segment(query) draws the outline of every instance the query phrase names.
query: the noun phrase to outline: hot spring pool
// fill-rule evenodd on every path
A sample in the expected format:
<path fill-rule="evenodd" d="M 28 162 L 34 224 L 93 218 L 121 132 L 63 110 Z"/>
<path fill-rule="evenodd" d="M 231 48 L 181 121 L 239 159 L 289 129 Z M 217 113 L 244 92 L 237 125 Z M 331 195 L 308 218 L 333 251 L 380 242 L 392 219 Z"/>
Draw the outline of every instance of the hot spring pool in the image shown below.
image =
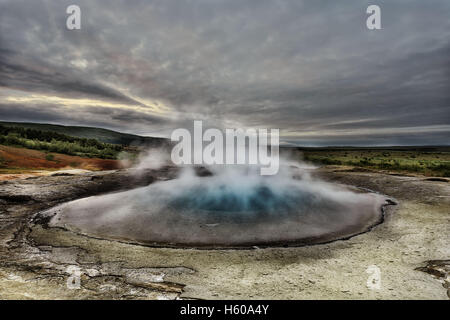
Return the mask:
<path fill-rule="evenodd" d="M 49 226 L 60 227 L 83 234 L 97 237 L 158 246 L 201 247 L 235 247 L 301 245 L 321 243 L 349 237 L 366 231 L 383 220 L 383 207 L 388 204 L 387 197 L 373 193 L 363 193 L 345 186 L 332 184 L 307 178 L 297 179 L 282 177 L 265 177 L 229 172 L 207 177 L 199 177 L 192 175 L 183 176 L 177 179 L 157 182 L 145 187 L 122 192 L 80 199 L 60 205 L 40 214 L 52 216 Z"/>

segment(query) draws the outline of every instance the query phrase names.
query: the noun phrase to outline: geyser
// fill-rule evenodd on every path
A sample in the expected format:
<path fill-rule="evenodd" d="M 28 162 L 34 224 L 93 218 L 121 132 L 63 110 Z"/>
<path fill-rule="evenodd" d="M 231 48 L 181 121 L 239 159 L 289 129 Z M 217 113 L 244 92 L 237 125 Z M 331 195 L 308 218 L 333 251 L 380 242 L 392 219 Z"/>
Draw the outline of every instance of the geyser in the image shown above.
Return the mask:
<path fill-rule="evenodd" d="M 57 226 L 88 235 L 152 245 L 191 247 L 239 247 L 281 245 L 289 244 L 298 245 L 321 243 L 344 238 L 366 231 L 383 219 L 383 206 L 387 204 L 386 197 L 372 193 L 363 193 L 345 186 L 328 183 L 312 179 L 305 170 L 286 165 L 280 168 L 280 172 L 274 176 L 260 176 L 255 168 L 247 166 L 210 168 L 212 175 L 204 177 L 196 176 L 193 169 L 185 168 L 177 179 L 157 182 L 148 186 L 128 191 L 80 199 L 56 207 L 41 214 L 53 216 L 49 226 Z"/>

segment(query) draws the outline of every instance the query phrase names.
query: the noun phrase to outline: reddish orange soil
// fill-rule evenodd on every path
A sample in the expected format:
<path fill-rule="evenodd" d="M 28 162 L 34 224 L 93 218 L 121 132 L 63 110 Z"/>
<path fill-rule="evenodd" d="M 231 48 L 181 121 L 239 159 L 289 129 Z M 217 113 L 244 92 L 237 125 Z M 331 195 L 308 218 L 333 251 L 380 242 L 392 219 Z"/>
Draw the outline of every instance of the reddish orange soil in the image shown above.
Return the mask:
<path fill-rule="evenodd" d="M 54 156 L 52 160 L 47 160 L 45 152 L 30 149 L 13 147 L 0 145 L 0 168 L 9 169 L 34 169 L 47 170 L 68 169 L 73 168 L 91 170 L 109 170 L 122 168 L 123 166 L 120 161 L 115 160 L 92 158 L 85 158 L 55 153 L 49 153 Z"/>

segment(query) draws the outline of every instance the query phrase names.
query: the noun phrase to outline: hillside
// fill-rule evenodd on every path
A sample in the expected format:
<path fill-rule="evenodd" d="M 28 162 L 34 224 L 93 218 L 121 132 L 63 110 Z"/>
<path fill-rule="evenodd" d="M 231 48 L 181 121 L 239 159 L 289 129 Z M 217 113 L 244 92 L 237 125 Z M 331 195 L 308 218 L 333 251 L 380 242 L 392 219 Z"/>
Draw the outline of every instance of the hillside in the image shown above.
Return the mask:
<path fill-rule="evenodd" d="M 118 160 L 93 158 L 87 158 L 56 153 L 49 153 L 37 150 L 0 145 L 0 175 L 6 174 L 23 173 L 32 170 L 55 170 L 68 168 L 72 169 L 74 168 L 92 170 L 110 170 L 124 167 L 124 163 Z M 4 177 L 0 177 L 0 181 L 5 179 Z"/>
<path fill-rule="evenodd" d="M 128 145 L 126 146 L 133 145 L 160 146 L 165 144 L 169 140 L 162 138 L 146 137 L 130 134 L 122 133 L 111 130 L 101 128 L 77 126 L 70 126 L 47 124 L 34 123 L 10 122 L 0 121 L 0 125 L 11 127 L 20 127 L 34 129 L 44 131 L 50 131 L 59 133 L 74 137 L 91 139 L 95 139 L 105 143 Z"/>

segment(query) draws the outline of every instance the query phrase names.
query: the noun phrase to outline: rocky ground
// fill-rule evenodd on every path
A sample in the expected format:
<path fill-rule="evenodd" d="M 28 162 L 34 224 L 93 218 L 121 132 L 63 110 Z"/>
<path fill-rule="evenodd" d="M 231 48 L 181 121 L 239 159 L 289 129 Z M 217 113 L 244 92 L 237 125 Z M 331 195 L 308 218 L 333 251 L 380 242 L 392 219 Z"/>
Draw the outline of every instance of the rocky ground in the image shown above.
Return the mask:
<path fill-rule="evenodd" d="M 89 237 L 70 232 L 62 228 L 48 228 L 45 219 L 39 219 L 36 213 L 64 202 L 83 197 L 146 185 L 160 179 L 171 179 L 177 171 L 169 168 L 137 174 L 131 170 L 108 171 L 75 174 L 65 173 L 6 181 L 0 183 L 0 299 L 219 299 L 449 299 L 450 231 L 450 187 L 447 179 L 431 179 L 355 171 L 341 167 L 324 167 L 317 171 L 317 175 L 326 180 L 351 185 L 385 194 L 396 199 L 398 203 L 387 215 L 385 221 L 370 232 L 332 243 L 303 247 L 275 248 L 240 250 L 207 250 L 156 248 Z M 380 281 L 378 287 L 368 284 L 378 273 Z"/>

